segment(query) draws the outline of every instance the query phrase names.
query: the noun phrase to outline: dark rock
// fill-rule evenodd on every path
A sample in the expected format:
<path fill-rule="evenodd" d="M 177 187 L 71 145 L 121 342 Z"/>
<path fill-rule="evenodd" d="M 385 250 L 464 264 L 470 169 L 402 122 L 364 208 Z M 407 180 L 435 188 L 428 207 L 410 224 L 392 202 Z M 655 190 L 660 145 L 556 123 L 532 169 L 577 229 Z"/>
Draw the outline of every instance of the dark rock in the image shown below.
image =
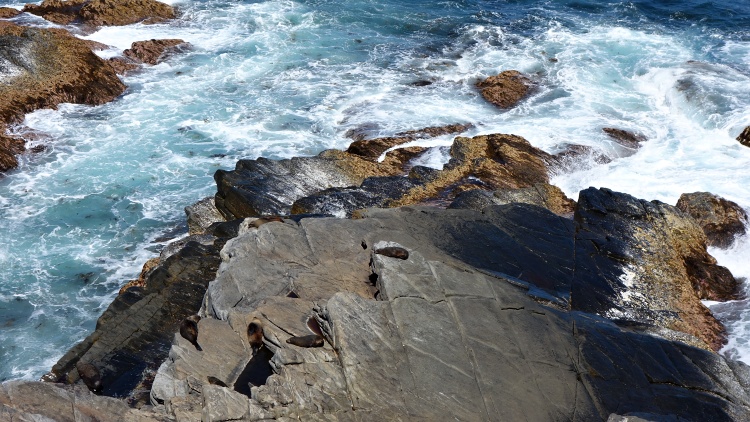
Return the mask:
<path fill-rule="evenodd" d="M 12 18 L 20 14 L 22 12 L 14 8 L 6 7 L 0 7 L 0 19 L 7 19 Z"/>
<path fill-rule="evenodd" d="M 76 364 L 76 369 L 80 378 L 83 380 L 84 384 L 88 387 L 91 392 L 97 393 L 101 392 L 102 388 L 101 375 L 98 369 L 93 365 L 89 363 L 85 362 L 79 360 Z"/>
<path fill-rule="evenodd" d="M 388 137 L 372 139 L 359 139 L 348 146 L 347 153 L 358 155 L 373 160 L 377 160 L 387 149 L 418 139 L 430 138 L 444 135 L 461 133 L 466 131 L 474 126 L 471 124 L 455 124 L 438 127 L 430 127 L 418 130 L 397 133 L 395 137 Z"/>
<path fill-rule="evenodd" d="M 559 215 L 568 216 L 572 216 L 576 205 L 574 201 L 566 196 L 558 187 L 544 183 L 538 183 L 530 187 L 515 189 L 496 190 L 495 193 L 481 190 L 473 190 L 464 192 L 458 195 L 448 208 L 465 208 L 480 211 L 487 206 L 492 205 L 498 205 L 514 203 L 524 203 L 536 205 L 547 209 Z"/>
<path fill-rule="evenodd" d="M 679 209 L 694 218 L 702 228 L 707 237 L 708 245 L 723 248 L 730 247 L 736 236 L 744 235 L 746 231 L 745 226 L 748 222 L 748 217 L 743 208 L 733 202 L 707 192 L 695 192 L 681 195 L 676 205 Z"/>
<path fill-rule="evenodd" d="M 636 149 L 640 148 L 640 143 L 647 141 L 647 139 L 644 135 L 621 129 L 606 127 L 601 129 L 611 138 L 617 142 L 621 145 L 631 149 Z"/>
<path fill-rule="evenodd" d="M 8 22 L 0 22 L 0 82 L 0 134 L 0 170 L 7 170 L 18 165 L 14 155 L 23 151 L 23 141 L 3 134 L 9 124 L 19 122 L 25 114 L 37 109 L 53 107 L 62 102 L 97 105 L 113 100 L 125 90 L 125 86 L 119 79 L 110 65 L 92 52 L 87 43 L 60 29 L 48 29 L 24 27 Z"/>
<path fill-rule="evenodd" d="M 187 220 L 190 235 L 204 233 L 213 224 L 219 222 L 224 222 L 225 220 L 221 213 L 217 210 L 213 197 L 207 197 L 196 203 L 185 208 Z"/>
<path fill-rule="evenodd" d="M 715 259 L 706 252 L 706 237 L 695 221 L 672 206 L 656 201 L 649 202 L 606 189 L 590 188 L 580 192 L 575 218 L 578 225 L 577 238 L 592 243 L 598 252 L 596 267 L 602 268 L 604 262 L 619 263 L 624 270 L 615 281 L 610 273 L 608 283 L 620 296 L 608 294 L 616 312 L 610 310 L 610 317 L 619 312 L 632 319 L 687 333 L 700 339 L 716 351 L 724 344 L 726 334 L 724 328 L 700 301 L 700 293 L 707 286 L 723 284 L 725 272 L 717 267 Z M 573 306 L 586 312 L 607 312 L 595 304 L 603 302 L 594 291 L 584 294 L 591 299 L 583 303 L 576 302 L 574 290 Z M 695 276 L 714 277 L 700 279 Z"/>
<path fill-rule="evenodd" d="M 22 11 L 40 16 L 52 22 L 64 25 L 78 23 L 93 26 L 114 26 L 134 24 L 139 22 L 148 23 L 156 23 L 175 18 L 175 11 L 171 6 L 154 0 L 44 0 L 40 5 L 27 4 Z"/>
<path fill-rule="evenodd" d="M 740 134 L 736 139 L 741 144 L 745 146 L 750 147 L 750 126 L 747 126 Z"/>
<path fill-rule="evenodd" d="M 507 70 L 477 83 L 477 87 L 481 90 L 481 93 L 485 100 L 501 108 L 506 109 L 513 107 L 525 97 L 529 93 L 531 82 L 526 76 L 515 70 Z"/>
<path fill-rule="evenodd" d="M 154 39 L 146 41 L 140 41 L 132 43 L 131 48 L 124 51 L 123 55 L 132 60 L 152 65 L 156 65 L 165 59 L 169 55 L 182 50 L 189 44 L 180 39 L 161 39 L 157 40 Z"/>
<path fill-rule="evenodd" d="M 52 369 L 45 380 L 57 380 L 69 383 L 75 382 L 79 377 L 75 369 L 77 362 L 86 361 L 100 368 L 104 395 L 124 397 L 131 393 L 149 371 L 155 371 L 167 355 L 171 342 L 181 323 L 185 318 L 196 313 L 200 307 L 208 284 L 214 277 L 220 261 L 218 247 L 189 241 L 182 249 L 163 260 L 158 266 L 149 272 L 144 286 L 127 289 L 124 294 L 118 295 L 97 322 L 96 330 L 84 340 L 65 354 Z"/>

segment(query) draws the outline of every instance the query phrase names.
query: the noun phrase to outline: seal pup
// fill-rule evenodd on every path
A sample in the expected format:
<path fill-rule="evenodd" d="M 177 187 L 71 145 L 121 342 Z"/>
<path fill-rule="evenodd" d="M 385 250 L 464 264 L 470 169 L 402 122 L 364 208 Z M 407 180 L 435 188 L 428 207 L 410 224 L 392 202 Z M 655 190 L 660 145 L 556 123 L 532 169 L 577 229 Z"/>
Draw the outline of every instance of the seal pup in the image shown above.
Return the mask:
<path fill-rule="evenodd" d="M 375 253 L 381 255 L 393 258 L 404 260 L 408 259 L 409 253 L 405 248 L 399 247 L 384 247 L 376 250 L 375 249 Z"/>
<path fill-rule="evenodd" d="M 274 215 L 272 216 L 268 216 L 260 217 L 250 223 L 249 225 L 258 229 L 261 225 L 272 222 L 282 222 L 283 224 L 283 220 L 280 216 Z"/>
<path fill-rule="evenodd" d="M 308 348 L 313 347 L 322 347 L 324 343 L 324 339 L 321 335 L 315 334 L 310 335 L 302 336 L 297 336 L 291 337 L 286 340 L 287 343 L 300 347 Z"/>
<path fill-rule="evenodd" d="M 101 392 L 102 388 L 101 376 L 99 371 L 92 363 L 84 362 L 79 360 L 76 364 L 76 368 L 80 377 L 89 390 L 97 394 Z"/>
<path fill-rule="evenodd" d="M 263 328 L 260 320 L 256 318 L 248 325 L 247 332 L 248 340 L 250 345 L 254 351 L 260 348 L 263 344 Z"/>
<path fill-rule="evenodd" d="M 203 351 L 197 341 L 198 335 L 198 322 L 201 318 L 197 315 L 192 315 L 183 320 L 180 326 L 180 335 L 194 345 L 198 351 Z"/>

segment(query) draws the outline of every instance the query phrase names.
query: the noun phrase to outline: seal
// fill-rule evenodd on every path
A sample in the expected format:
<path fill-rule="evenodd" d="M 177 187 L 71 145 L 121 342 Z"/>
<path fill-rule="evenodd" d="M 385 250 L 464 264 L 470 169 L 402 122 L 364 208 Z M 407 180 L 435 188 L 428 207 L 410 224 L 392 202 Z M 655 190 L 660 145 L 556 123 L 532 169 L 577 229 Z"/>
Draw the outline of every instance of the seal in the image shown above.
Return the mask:
<path fill-rule="evenodd" d="M 260 348 L 263 344 L 263 328 L 261 322 L 256 318 L 248 325 L 247 332 L 248 340 L 250 345 L 254 351 Z"/>
<path fill-rule="evenodd" d="M 89 390 L 97 394 L 101 392 L 102 388 L 101 376 L 99 371 L 92 363 L 84 362 L 79 360 L 76 364 L 76 368 L 80 377 Z"/>
<path fill-rule="evenodd" d="M 197 315 L 192 315 L 183 320 L 180 326 L 180 335 L 194 345 L 198 351 L 203 351 L 197 341 L 198 335 L 198 321 L 200 321 L 200 317 Z"/>
<path fill-rule="evenodd" d="M 375 253 L 381 255 L 393 258 L 404 260 L 408 259 L 409 253 L 405 248 L 399 247 L 386 247 L 375 250 Z"/>
<path fill-rule="evenodd" d="M 216 385 L 222 387 L 227 387 L 228 389 L 228 385 L 219 379 L 215 377 L 212 376 L 208 376 L 208 382 L 213 385 Z"/>
<path fill-rule="evenodd" d="M 297 336 L 291 337 L 286 340 L 287 343 L 300 347 L 308 348 L 313 347 L 322 347 L 324 343 L 324 338 L 316 333 L 311 335 L 303 336 Z"/>
<path fill-rule="evenodd" d="M 275 216 L 266 216 L 258 218 L 250 223 L 249 225 L 258 229 L 261 225 L 272 222 L 282 222 L 283 224 L 283 219 L 279 216 L 273 215 Z"/>

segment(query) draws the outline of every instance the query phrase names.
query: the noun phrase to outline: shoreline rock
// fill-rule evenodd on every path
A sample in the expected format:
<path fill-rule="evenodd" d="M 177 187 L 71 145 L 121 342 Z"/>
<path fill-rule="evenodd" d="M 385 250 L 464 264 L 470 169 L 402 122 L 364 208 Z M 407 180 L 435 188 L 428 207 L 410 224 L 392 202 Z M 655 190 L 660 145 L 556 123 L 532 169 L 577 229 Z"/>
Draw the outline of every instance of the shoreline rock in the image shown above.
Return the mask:
<path fill-rule="evenodd" d="M 702 228 L 707 237 L 708 245 L 726 249 L 733 243 L 736 236 L 744 235 L 746 231 L 745 226 L 748 222 L 748 215 L 740 206 L 733 202 L 707 192 L 683 193 L 675 206 L 695 219 Z"/>
<path fill-rule="evenodd" d="M 507 70 L 479 82 L 476 85 L 480 90 L 482 97 L 487 101 L 503 109 L 508 109 L 513 107 L 529 94 L 531 84 L 531 80 L 526 76 L 515 70 Z"/>
<path fill-rule="evenodd" d="M 160 22 L 176 18 L 175 9 L 164 3 L 153 0 L 44 0 L 40 5 L 28 4 L 21 11 L 40 16 L 49 21 L 63 25 L 78 24 L 94 27 L 105 26 L 120 26 L 142 22 L 147 24 Z"/>
<path fill-rule="evenodd" d="M 0 135 L 0 168 L 2 172 L 16 167 L 18 163 L 15 155 L 23 151 L 22 140 L 4 134 L 10 124 L 19 122 L 26 113 L 41 108 L 53 108 L 64 102 L 97 105 L 112 101 L 124 92 L 126 88 L 109 64 L 94 54 L 87 43 L 71 35 L 66 30 L 24 27 L 8 22 L 0 22 L 0 34 L 6 41 L 0 48 L 0 61 L 6 63 L 0 72 Z"/>

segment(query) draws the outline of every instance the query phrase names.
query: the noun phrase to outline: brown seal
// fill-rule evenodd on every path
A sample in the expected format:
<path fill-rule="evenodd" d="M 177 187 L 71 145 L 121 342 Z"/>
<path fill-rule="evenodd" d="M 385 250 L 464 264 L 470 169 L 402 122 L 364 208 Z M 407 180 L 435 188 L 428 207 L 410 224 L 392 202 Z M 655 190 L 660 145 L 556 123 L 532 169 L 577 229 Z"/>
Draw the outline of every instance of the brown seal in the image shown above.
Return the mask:
<path fill-rule="evenodd" d="M 286 340 L 287 343 L 300 347 L 308 348 L 311 347 L 322 347 L 324 343 L 324 339 L 321 335 L 313 334 L 312 335 L 302 336 L 297 336 L 291 337 Z"/>
<path fill-rule="evenodd" d="M 76 362 L 76 368 L 80 377 L 89 390 L 95 393 L 100 393 L 102 389 L 101 375 L 98 369 L 92 364 L 81 361 Z"/>
<path fill-rule="evenodd" d="M 408 259 L 409 253 L 405 248 L 399 247 L 386 247 L 375 250 L 375 253 L 381 255 L 393 258 L 404 260 Z"/>
<path fill-rule="evenodd" d="M 253 350 L 257 350 L 259 348 L 263 345 L 263 328 L 261 322 L 256 318 L 248 325 L 247 332 L 248 339 L 249 343 Z"/>
<path fill-rule="evenodd" d="M 282 222 L 283 224 L 283 219 L 279 216 L 273 215 L 275 216 L 266 216 L 258 218 L 250 223 L 250 226 L 257 228 L 264 224 L 272 222 Z"/>
<path fill-rule="evenodd" d="M 216 385 L 222 387 L 227 387 L 228 389 L 228 385 L 219 379 L 215 377 L 212 376 L 208 376 L 208 382 L 213 385 Z"/>
<path fill-rule="evenodd" d="M 194 345 L 198 351 L 203 351 L 197 341 L 198 335 L 198 321 L 200 321 L 200 317 L 197 315 L 193 315 L 183 320 L 180 326 L 180 335 Z"/>

